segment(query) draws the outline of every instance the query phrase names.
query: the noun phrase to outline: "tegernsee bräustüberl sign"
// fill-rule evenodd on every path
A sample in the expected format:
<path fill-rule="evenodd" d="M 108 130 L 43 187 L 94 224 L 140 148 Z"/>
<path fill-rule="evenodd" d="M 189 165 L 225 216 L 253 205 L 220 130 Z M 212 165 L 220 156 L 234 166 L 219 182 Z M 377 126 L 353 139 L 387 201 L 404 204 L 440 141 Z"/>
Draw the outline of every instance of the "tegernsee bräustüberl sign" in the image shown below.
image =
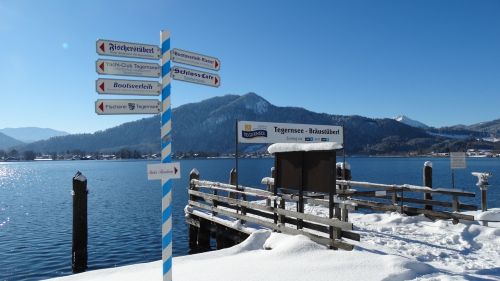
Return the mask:
<path fill-rule="evenodd" d="M 212 57 L 183 50 L 175 48 L 171 50 L 171 58 L 173 62 L 190 65 L 202 68 L 219 71 L 220 67 L 220 60 L 214 57 Z"/>
<path fill-rule="evenodd" d="M 100 94 L 130 95 L 157 96 L 160 94 L 161 88 L 161 84 L 155 81 L 135 80 L 111 79 L 103 79 L 101 78 L 96 80 L 96 91 Z"/>
<path fill-rule="evenodd" d="M 123 42 L 119 41 L 105 40 L 100 39 L 96 41 L 96 51 L 99 55 L 112 56 L 127 57 L 158 60 L 160 57 L 160 50 L 158 46 L 137 43 Z"/>
<path fill-rule="evenodd" d="M 247 121 L 238 121 L 238 141 L 241 143 L 302 143 L 325 142 L 335 142 L 342 145 L 343 143 L 343 127 L 339 126 L 302 124 L 282 123 L 259 122 Z"/>
<path fill-rule="evenodd" d="M 160 113 L 160 101 L 155 99 L 112 99 L 108 100 L 104 99 L 100 99 L 95 102 L 95 112 L 99 115 L 110 115 L 133 114 L 156 114 Z"/>
<path fill-rule="evenodd" d="M 159 63 L 148 63 L 132 61 L 108 60 L 102 60 L 100 59 L 96 61 L 96 70 L 98 74 L 117 75 L 129 76 L 150 77 L 159 78 L 161 70 Z"/>

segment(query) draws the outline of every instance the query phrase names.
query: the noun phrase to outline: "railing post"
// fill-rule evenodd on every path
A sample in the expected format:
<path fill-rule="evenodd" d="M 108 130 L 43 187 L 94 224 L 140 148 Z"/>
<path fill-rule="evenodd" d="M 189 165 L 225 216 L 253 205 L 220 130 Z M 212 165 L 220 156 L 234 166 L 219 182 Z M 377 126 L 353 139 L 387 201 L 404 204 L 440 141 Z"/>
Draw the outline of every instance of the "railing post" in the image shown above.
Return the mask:
<path fill-rule="evenodd" d="M 423 185 L 427 187 L 431 188 L 433 187 L 432 178 L 432 169 L 433 169 L 431 161 L 427 161 L 424 163 L 423 174 Z M 427 200 L 432 200 L 432 194 L 430 193 L 424 193 L 424 199 Z M 425 209 L 427 210 L 431 210 L 433 209 L 432 205 L 425 205 Z"/>
<path fill-rule="evenodd" d="M 88 254 L 87 250 L 88 234 L 87 211 L 87 197 L 88 193 L 87 186 L 87 179 L 81 172 L 77 172 L 73 178 L 73 214 L 72 257 L 72 269 L 73 273 L 77 273 L 84 272 L 87 268 L 87 262 Z"/>
<path fill-rule="evenodd" d="M 198 228 L 190 224 L 189 227 L 189 247 L 192 249 L 196 249 L 198 246 Z M 189 189 L 192 190 L 197 190 L 197 189 L 196 185 L 191 182 L 194 179 L 199 180 L 200 176 L 198 170 L 194 169 L 190 172 L 189 179 Z M 189 200 L 196 201 L 195 196 L 191 195 L 189 195 Z"/>
<path fill-rule="evenodd" d="M 267 191 L 270 192 L 274 192 L 274 183 L 268 183 L 267 186 Z M 275 175 L 275 169 L 273 166 L 271 169 L 271 177 L 274 181 Z M 266 199 L 266 206 L 270 207 L 271 205 L 271 199 L 267 198 L 269 199 Z"/>
<path fill-rule="evenodd" d="M 231 168 L 229 180 L 229 184 L 234 185 L 236 185 L 236 176 L 237 178 L 236 170 L 234 167 L 232 170 Z M 237 199 L 238 195 L 237 193 L 233 192 L 229 192 L 229 197 L 235 199 Z"/>

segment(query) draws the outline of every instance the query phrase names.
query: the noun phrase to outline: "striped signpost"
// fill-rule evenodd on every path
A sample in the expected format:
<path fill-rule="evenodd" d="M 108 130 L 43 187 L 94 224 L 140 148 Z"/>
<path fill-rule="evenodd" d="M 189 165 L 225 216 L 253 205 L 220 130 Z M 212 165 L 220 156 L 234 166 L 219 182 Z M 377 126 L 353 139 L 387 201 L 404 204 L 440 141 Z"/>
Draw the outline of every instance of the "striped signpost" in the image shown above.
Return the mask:
<path fill-rule="evenodd" d="M 171 163 L 171 129 L 172 125 L 171 120 L 171 100 L 170 96 L 171 92 L 170 77 L 170 33 L 167 31 L 161 31 L 160 37 L 161 41 L 161 83 L 162 85 L 161 100 L 162 111 L 161 116 L 161 163 Z M 172 281 L 172 208 L 171 204 L 172 200 L 172 178 L 161 178 L 162 190 L 162 255 L 163 281 Z"/>
<path fill-rule="evenodd" d="M 172 179 L 180 177 L 180 168 L 179 163 L 172 163 L 172 145 L 171 132 L 172 126 L 171 117 L 172 113 L 171 104 L 171 87 L 170 83 L 171 75 L 170 33 L 166 31 L 160 31 L 160 48 L 152 45 L 99 39 L 96 43 L 96 52 L 100 55 L 147 59 L 160 59 L 160 64 L 131 61 L 103 60 L 101 59 L 96 62 L 96 70 L 98 74 L 110 75 L 148 77 L 153 78 L 161 77 L 161 83 L 148 80 L 135 80 L 105 79 L 101 78 L 96 81 L 96 90 L 99 94 L 144 95 L 156 95 L 158 85 L 161 89 L 161 99 L 159 111 L 161 115 L 161 163 L 148 165 L 148 180 L 160 179 L 162 187 L 162 261 L 163 281 L 172 281 L 172 275 L 172 190 L 173 184 Z M 97 114 L 153 114 L 158 112 L 158 100 L 98 100 L 95 105 Z M 175 62 L 213 70 L 220 70 L 220 61 L 216 58 L 187 51 L 176 49 Z M 172 77 L 181 81 L 192 82 L 214 87 L 219 87 L 220 79 L 218 75 L 212 73 L 182 68 L 185 73 L 179 73 L 179 77 Z M 190 76 L 199 76 L 197 79 Z"/>

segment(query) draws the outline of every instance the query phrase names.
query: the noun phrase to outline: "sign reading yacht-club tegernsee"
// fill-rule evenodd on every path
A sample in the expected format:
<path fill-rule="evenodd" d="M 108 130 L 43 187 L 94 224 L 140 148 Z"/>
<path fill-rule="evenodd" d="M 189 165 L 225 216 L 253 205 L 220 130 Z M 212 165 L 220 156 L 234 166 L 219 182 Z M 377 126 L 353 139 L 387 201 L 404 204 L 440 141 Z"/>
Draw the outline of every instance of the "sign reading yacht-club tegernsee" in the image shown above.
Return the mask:
<path fill-rule="evenodd" d="M 105 40 L 100 39 L 96 41 L 96 51 L 99 55 L 112 56 L 127 57 L 158 60 L 161 52 L 158 46 L 138 43 L 123 42 L 119 41 Z"/>
<path fill-rule="evenodd" d="M 96 80 L 96 91 L 100 94 L 130 95 L 155 96 L 159 96 L 161 89 L 161 84 L 155 81 L 135 80 L 111 79 L 105 79 L 101 78 Z"/>
<path fill-rule="evenodd" d="M 284 123 L 256 122 L 252 121 L 238 121 L 238 142 L 243 143 L 303 143 L 326 142 L 335 142 L 342 145 L 343 143 L 343 127 L 339 126 L 302 124 Z"/>
<path fill-rule="evenodd" d="M 202 68 L 218 71 L 220 68 L 220 60 L 214 57 L 209 56 L 174 48 L 171 51 L 171 58 L 173 62 L 190 65 Z"/>
<path fill-rule="evenodd" d="M 171 68 L 171 78 L 182 81 L 188 82 L 205 85 L 207 86 L 218 87 L 220 86 L 220 77 L 216 74 L 201 71 L 175 66 Z"/>
<path fill-rule="evenodd" d="M 153 99 L 100 99 L 95 102 L 95 112 L 99 115 L 110 115 L 133 114 L 159 114 L 161 109 L 159 100 Z"/>
<path fill-rule="evenodd" d="M 129 76 L 150 77 L 159 78 L 161 70 L 159 63 L 148 63 L 132 61 L 108 60 L 102 60 L 100 59 L 96 61 L 96 70 L 98 74 L 117 75 Z"/>

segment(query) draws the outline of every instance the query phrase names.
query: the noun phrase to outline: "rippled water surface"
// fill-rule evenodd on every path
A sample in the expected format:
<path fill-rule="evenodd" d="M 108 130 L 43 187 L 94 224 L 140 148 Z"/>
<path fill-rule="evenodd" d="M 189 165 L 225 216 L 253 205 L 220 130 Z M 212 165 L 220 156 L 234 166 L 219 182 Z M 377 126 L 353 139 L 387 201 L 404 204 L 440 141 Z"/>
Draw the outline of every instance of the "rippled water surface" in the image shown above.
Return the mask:
<path fill-rule="evenodd" d="M 88 250 L 89 270 L 118 266 L 161 259 L 161 193 L 159 181 L 148 181 L 146 175 L 147 161 L 47 161 L 43 162 L 18 162 L 0 163 L 0 280 L 35 280 L 71 274 L 72 178 L 77 171 L 81 171 L 88 179 L 88 221 L 89 233 Z M 184 221 L 183 209 L 187 201 L 188 174 L 191 169 L 198 168 L 203 179 L 228 182 L 229 171 L 234 165 L 234 159 L 212 160 L 181 160 L 182 179 L 174 181 L 173 221 L 174 256 L 188 254 L 187 231 Z M 349 158 L 352 167 L 353 179 L 386 183 L 398 183 L 421 184 L 424 158 Z M 500 207 L 500 159 L 468 159 L 468 169 L 456 171 L 456 186 L 477 192 L 476 180 L 470 175 L 470 171 L 488 171 L 496 174 L 490 181 L 492 186 L 489 191 L 489 207 Z M 259 187 L 261 178 L 269 175 L 273 159 L 245 159 L 240 161 L 240 184 Z M 434 186 L 452 187 L 448 159 L 431 159 L 434 163 Z M 468 203 L 480 203 L 480 198 L 468 199 Z"/>

